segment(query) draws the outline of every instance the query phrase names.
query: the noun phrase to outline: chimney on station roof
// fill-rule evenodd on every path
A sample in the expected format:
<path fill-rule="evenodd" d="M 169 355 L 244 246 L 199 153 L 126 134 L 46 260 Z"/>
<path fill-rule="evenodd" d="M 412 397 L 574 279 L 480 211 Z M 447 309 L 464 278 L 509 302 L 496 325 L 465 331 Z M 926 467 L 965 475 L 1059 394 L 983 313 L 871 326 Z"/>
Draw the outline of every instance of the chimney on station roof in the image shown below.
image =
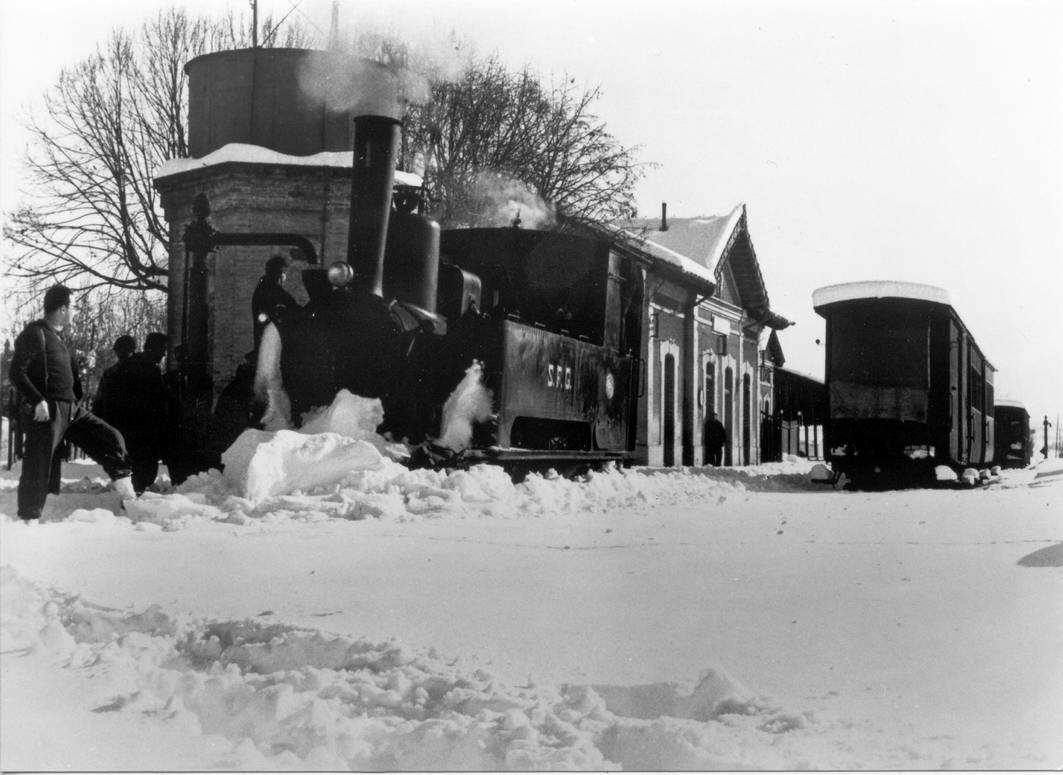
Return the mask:
<path fill-rule="evenodd" d="M 660 231 L 668 231 L 667 214 L 667 202 L 662 202 L 661 218 L 661 222 Z"/>

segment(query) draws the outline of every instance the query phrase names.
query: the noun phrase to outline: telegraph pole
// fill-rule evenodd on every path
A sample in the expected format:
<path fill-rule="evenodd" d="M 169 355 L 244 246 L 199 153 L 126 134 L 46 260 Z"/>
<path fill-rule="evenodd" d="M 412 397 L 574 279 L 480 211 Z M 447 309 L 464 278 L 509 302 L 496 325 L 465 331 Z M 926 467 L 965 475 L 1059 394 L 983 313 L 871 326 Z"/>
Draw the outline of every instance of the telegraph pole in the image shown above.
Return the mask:
<path fill-rule="evenodd" d="M 1042 452 L 1046 459 L 1049 457 L 1048 430 L 1052 425 L 1049 421 L 1046 414 L 1043 421 L 1044 439 L 1044 445 Z"/>
<path fill-rule="evenodd" d="M 252 49 L 258 49 L 258 5 L 257 0 L 250 0 L 250 4 L 252 9 Z"/>

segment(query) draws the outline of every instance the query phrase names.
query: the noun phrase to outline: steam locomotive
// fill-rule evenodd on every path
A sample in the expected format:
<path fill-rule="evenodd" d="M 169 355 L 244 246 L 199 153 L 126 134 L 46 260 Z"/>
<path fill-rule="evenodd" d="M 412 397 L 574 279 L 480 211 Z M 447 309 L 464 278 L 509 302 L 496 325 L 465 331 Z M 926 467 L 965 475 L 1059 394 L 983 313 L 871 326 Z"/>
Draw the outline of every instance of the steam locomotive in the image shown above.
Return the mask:
<path fill-rule="evenodd" d="M 899 282 L 857 282 L 818 288 L 813 295 L 814 310 L 826 319 L 826 383 L 828 394 L 828 419 L 824 427 L 826 457 L 837 475 L 843 473 L 857 486 L 933 481 L 936 466 L 944 465 L 954 469 L 985 466 L 994 460 L 993 368 L 951 305 L 947 292 L 932 286 Z"/>
<path fill-rule="evenodd" d="M 642 329 L 642 283 L 640 269 L 607 238 L 591 231 L 560 228 L 544 231 L 510 227 L 443 230 L 426 214 L 417 190 L 394 189 L 394 175 L 401 130 L 399 121 L 383 116 L 355 117 L 349 240 L 346 261 L 316 262 L 302 274 L 310 300 L 298 314 L 275 322 L 280 341 L 280 372 L 295 422 L 311 408 L 330 404 L 339 389 L 383 402 L 384 418 L 380 431 L 416 447 L 415 464 L 438 465 L 491 461 L 513 466 L 577 466 L 629 460 L 635 450 L 635 386 Z M 474 363 L 482 372 L 482 383 L 491 396 L 490 412 L 472 427 L 472 438 L 458 448 L 440 443 L 444 405 Z M 212 245 L 224 243 L 224 235 L 213 234 Z"/>

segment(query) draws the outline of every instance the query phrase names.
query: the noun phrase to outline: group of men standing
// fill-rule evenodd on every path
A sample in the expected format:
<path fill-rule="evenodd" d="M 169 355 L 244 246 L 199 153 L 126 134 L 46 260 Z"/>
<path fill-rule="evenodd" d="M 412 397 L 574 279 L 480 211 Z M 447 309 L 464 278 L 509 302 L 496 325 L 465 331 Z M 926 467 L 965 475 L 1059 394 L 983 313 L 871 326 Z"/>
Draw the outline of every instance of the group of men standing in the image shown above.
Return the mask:
<path fill-rule="evenodd" d="M 146 337 L 142 352 L 134 352 L 136 342 L 128 334 L 116 340 L 113 349 L 119 361 L 104 372 L 92 405 L 92 413 L 119 431 L 124 439 L 132 470 L 132 484 L 138 496 L 154 483 L 158 473 L 159 462 L 166 454 L 169 445 L 168 416 L 170 404 L 161 366 L 166 355 L 168 340 L 165 334 L 153 332 Z"/>
<path fill-rule="evenodd" d="M 210 413 L 209 399 L 199 414 L 182 406 L 183 396 L 196 389 L 181 382 L 180 372 L 162 373 L 168 346 L 167 335 L 157 332 L 149 333 L 139 353 L 134 339 L 127 335 L 118 338 L 112 346 L 118 361 L 104 372 L 90 410 L 83 401 L 83 389 L 73 356 L 61 335 L 74 318 L 75 306 L 71 289 L 57 284 L 44 294 L 44 317 L 27 325 L 16 339 L 10 376 L 21 397 L 17 418 L 24 433 L 23 460 L 18 490 L 18 516 L 27 522 L 39 519 L 49 493 L 59 493 L 62 455 L 58 451 L 64 442 L 79 448 L 103 467 L 123 501 L 138 496 L 154 483 L 162 460 L 177 484 L 190 474 L 219 464 L 195 418 Z M 254 359 L 263 330 L 270 323 L 300 312 L 299 304 L 283 287 L 288 260 L 276 255 L 268 261 L 252 299 L 255 347 L 223 393 L 213 417 L 214 435 L 229 442 L 258 417 L 251 407 Z M 174 354 L 180 364 L 183 347 L 179 344 Z"/>
<path fill-rule="evenodd" d="M 91 410 L 84 404 L 84 392 L 74 357 L 61 335 L 74 318 L 75 306 L 70 288 L 58 284 L 44 293 L 44 317 L 27 325 L 16 339 L 10 376 L 22 399 L 17 413 L 24 436 L 22 469 L 18 489 L 18 517 L 28 522 L 40 519 L 48 493 L 59 493 L 61 456 L 58 451 L 63 441 L 78 447 L 103 467 L 123 501 L 134 498 L 154 482 L 165 445 L 167 406 L 167 390 L 160 367 L 168 346 L 165 334 L 149 333 L 143 351 L 135 354 L 133 337 L 121 337 L 113 346 L 120 362 L 107 370 Z"/>

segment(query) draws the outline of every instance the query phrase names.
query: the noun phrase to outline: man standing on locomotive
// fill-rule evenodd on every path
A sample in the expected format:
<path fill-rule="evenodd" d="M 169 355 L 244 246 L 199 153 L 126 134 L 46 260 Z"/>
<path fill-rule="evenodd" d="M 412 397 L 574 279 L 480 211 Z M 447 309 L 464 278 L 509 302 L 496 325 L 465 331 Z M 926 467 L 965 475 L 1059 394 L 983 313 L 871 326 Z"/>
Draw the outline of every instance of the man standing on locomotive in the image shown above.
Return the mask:
<path fill-rule="evenodd" d="M 260 279 L 253 293 L 252 301 L 254 348 L 257 352 L 264 328 L 271 322 L 275 323 L 289 314 L 300 309 L 298 303 L 283 286 L 288 262 L 283 256 L 275 255 L 266 262 L 265 273 Z"/>

